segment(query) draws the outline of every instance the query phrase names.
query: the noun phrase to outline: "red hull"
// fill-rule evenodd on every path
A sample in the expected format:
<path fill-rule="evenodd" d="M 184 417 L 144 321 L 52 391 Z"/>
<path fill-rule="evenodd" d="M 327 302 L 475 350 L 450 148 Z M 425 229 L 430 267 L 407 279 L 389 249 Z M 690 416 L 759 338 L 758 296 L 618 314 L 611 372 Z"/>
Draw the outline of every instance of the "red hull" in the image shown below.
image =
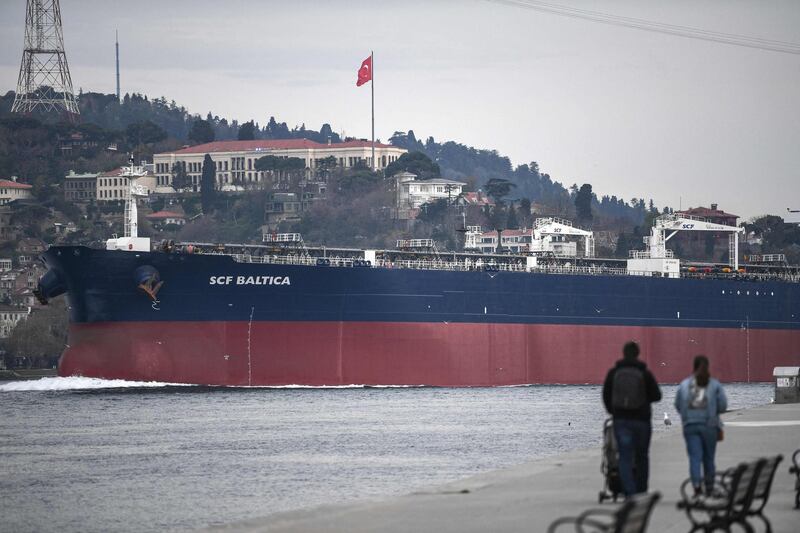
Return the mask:
<path fill-rule="evenodd" d="M 642 345 L 642 357 L 661 382 L 678 382 L 689 373 L 692 357 L 701 352 L 711 357 L 714 375 L 725 381 L 771 381 L 773 366 L 800 366 L 800 331 L 711 328 L 443 323 L 305 322 L 254 322 L 248 331 L 248 322 L 204 322 L 72 323 L 69 344 L 59 364 L 59 374 L 118 379 L 235 386 L 314 385 L 388 385 L 489 386 L 541 383 L 600 384 L 608 369 L 619 356 L 623 343 L 634 338 Z"/>

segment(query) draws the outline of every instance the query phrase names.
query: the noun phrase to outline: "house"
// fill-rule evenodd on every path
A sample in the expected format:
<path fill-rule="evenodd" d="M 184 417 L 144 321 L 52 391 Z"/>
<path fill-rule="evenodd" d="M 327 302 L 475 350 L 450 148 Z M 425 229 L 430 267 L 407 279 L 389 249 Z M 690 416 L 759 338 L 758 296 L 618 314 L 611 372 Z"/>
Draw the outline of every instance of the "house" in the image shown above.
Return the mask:
<path fill-rule="evenodd" d="M 9 297 L 16 289 L 17 285 L 16 280 L 19 275 L 18 271 L 10 271 L 0 275 L 0 298 L 4 299 Z"/>
<path fill-rule="evenodd" d="M 186 218 L 183 214 L 166 210 L 162 210 L 145 216 L 145 218 L 156 226 L 162 226 L 170 224 L 180 226 L 184 225 L 186 222 Z"/>
<path fill-rule="evenodd" d="M 76 202 L 86 202 L 97 199 L 97 183 L 98 173 L 92 173 L 78 174 L 71 170 L 65 178 L 64 183 L 64 195 L 66 200 Z"/>
<path fill-rule="evenodd" d="M 76 232 L 77 228 L 74 222 L 55 222 L 53 223 L 55 234 L 58 235 L 67 235 Z"/>
<path fill-rule="evenodd" d="M 22 238 L 17 245 L 17 250 L 20 254 L 29 255 L 38 255 L 47 250 L 47 244 L 39 239 L 33 238 Z"/>
<path fill-rule="evenodd" d="M 265 217 L 267 226 L 271 228 L 284 221 L 299 221 L 301 213 L 309 209 L 313 201 L 313 195 L 309 193 L 302 194 L 286 192 L 271 192 L 268 196 L 265 206 Z"/>
<path fill-rule="evenodd" d="M 417 180 L 417 175 L 407 172 L 399 172 L 392 177 L 396 182 L 396 218 L 400 220 L 415 219 L 421 206 L 438 200 L 446 200 L 452 204 L 461 194 L 466 183 L 440 178 L 425 180 Z"/>
<path fill-rule="evenodd" d="M 675 212 L 675 214 L 679 216 L 688 215 L 691 217 L 698 217 L 706 220 L 709 222 L 731 226 L 736 226 L 737 224 L 738 215 L 730 214 L 718 209 L 718 204 L 712 203 L 710 208 L 702 207 L 691 208 L 684 210 Z"/>
<path fill-rule="evenodd" d="M 487 196 L 480 190 L 476 192 L 466 192 L 462 194 L 462 200 L 465 205 L 482 207 L 489 206 L 493 206 L 494 202 Z"/>
<path fill-rule="evenodd" d="M 18 182 L 17 176 L 13 176 L 9 179 L 0 179 L 0 205 L 4 205 L 17 200 L 26 199 L 30 199 L 33 197 L 32 192 L 32 186 L 30 185 Z"/>

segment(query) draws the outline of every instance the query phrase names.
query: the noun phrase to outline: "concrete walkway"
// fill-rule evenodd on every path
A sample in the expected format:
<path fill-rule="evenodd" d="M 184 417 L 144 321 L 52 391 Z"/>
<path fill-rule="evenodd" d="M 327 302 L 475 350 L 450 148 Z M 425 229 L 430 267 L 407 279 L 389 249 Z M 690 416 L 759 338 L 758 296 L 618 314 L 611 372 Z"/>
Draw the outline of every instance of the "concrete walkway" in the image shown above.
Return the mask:
<path fill-rule="evenodd" d="M 378 502 L 323 507 L 277 514 L 216 529 L 229 532 L 460 532 L 543 532 L 556 517 L 579 514 L 584 509 L 598 507 L 597 494 L 602 485 L 602 477 L 599 472 L 600 450 L 586 450 L 528 463 L 509 469 L 484 474 L 436 488 Z M 776 533 L 800 531 L 800 510 L 794 510 L 794 477 L 788 474 L 792 452 L 800 446 L 800 404 L 763 406 L 725 415 L 726 435 L 717 452 L 717 467 L 721 469 L 762 456 L 784 454 L 784 460 L 779 466 L 766 512 Z M 689 523 L 684 514 L 676 509 L 679 485 L 688 475 L 688 462 L 679 424 L 652 442 L 650 490 L 660 490 L 663 496 L 653 514 L 648 532 L 687 532 Z M 763 525 L 755 523 L 756 531 L 763 531 Z M 606 502 L 603 507 L 611 509 L 614 505 Z"/>

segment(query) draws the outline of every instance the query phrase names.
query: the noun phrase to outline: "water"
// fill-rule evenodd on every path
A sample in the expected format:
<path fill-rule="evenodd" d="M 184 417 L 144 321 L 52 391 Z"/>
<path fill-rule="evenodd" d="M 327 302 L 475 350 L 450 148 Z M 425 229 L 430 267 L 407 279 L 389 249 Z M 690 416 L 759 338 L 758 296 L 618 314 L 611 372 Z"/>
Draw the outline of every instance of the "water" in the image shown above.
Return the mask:
<path fill-rule="evenodd" d="M 85 532 L 185 530 L 226 523 L 309 506 L 390 496 L 582 447 L 599 449 L 604 414 L 598 386 L 545 386 L 463 389 L 421 388 L 275 388 L 229 389 L 73 378 L 48 378 L 37 381 L 0 383 L 0 491 L 4 507 L 0 530 Z M 742 408 L 770 402 L 772 385 L 726 385 L 732 408 Z M 671 406 L 675 386 L 664 386 L 665 399 L 654 410 L 656 432 L 676 431 L 678 418 Z M 676 424 L 668 428 L 659 422 L 667 410 Z"/>

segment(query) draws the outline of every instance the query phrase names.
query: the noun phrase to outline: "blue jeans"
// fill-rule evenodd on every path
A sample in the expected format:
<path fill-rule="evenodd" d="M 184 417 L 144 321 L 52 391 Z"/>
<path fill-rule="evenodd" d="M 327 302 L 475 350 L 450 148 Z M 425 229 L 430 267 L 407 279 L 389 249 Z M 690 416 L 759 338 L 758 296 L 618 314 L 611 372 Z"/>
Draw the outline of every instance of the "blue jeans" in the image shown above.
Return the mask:
<path fill-rule="evenodd" d="M 639 493 L 647 492 L 649 472 L 649 451 L 652 429 L 650 421 L 614 418 L 614 431 L 617 442 L 619 454 L 619 470 L 624 496 L 629 496 Z"/>
<path fill-rule="evenodd" d="M 718 428 L 708 426 L 704 424 L 690 424 L 683 427 L 683 433 L 689 459 L 689 471 L 692 483 L 695 488 L 700 488 L 704 480 L 706 490 L 710 492 L 714 487 L 715 465 L 715 455 Z M 701 463 L 703 471 L 703 476 L 701 476 Z"/>

